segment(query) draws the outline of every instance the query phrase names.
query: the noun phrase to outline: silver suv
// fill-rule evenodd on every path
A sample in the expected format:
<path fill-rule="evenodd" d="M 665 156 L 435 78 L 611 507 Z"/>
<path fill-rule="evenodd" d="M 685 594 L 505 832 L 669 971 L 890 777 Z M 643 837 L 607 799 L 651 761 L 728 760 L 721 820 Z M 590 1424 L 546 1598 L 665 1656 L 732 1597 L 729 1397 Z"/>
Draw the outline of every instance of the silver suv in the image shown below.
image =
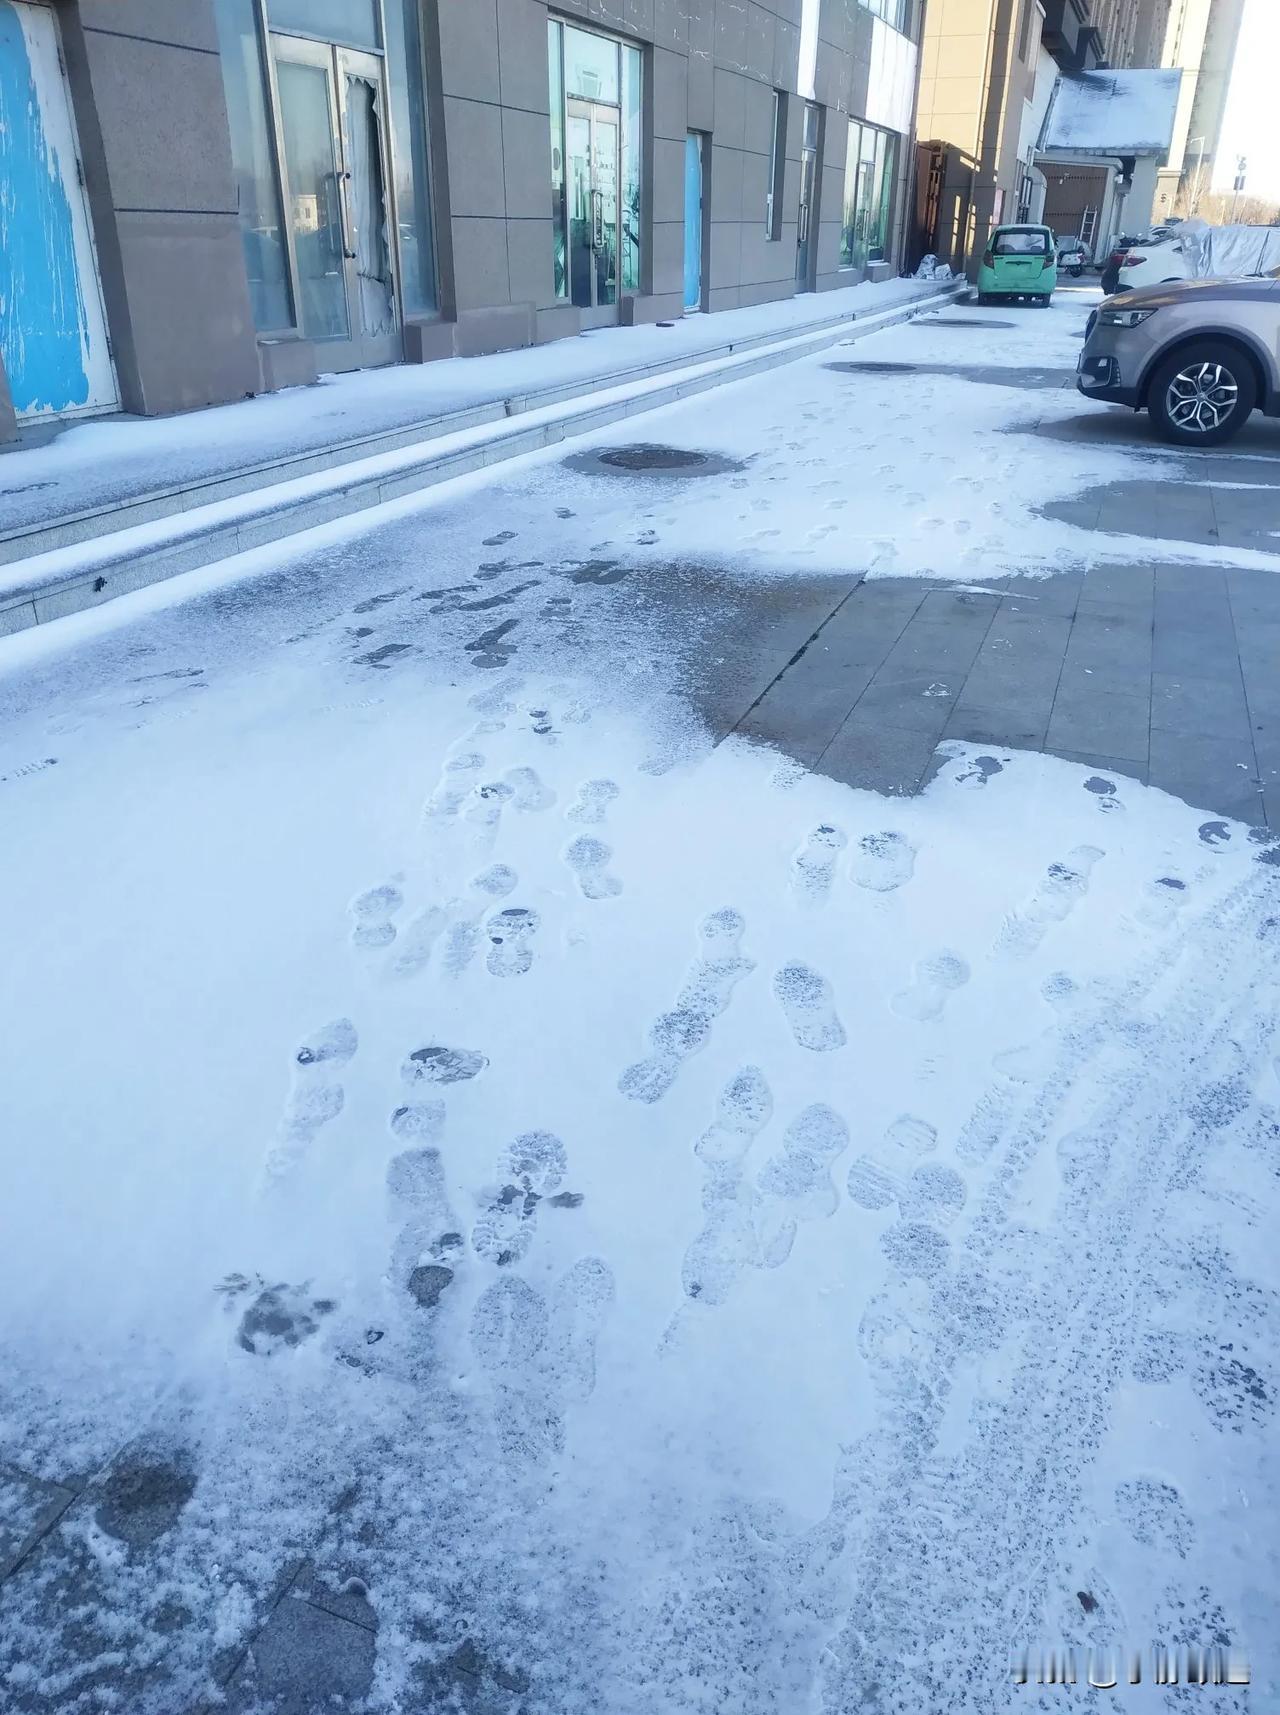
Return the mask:
<path fill-rule="evenodd" d="M 1280 416 L 1280 278 L 1190 280 L 1108 298 L 1090 317 L 1086 340 L 1077 368 L 1077 386 L 1086 397 L 1147 410 L 1162 437 L 1185 446 L 1208 447 L 1230 440 L 1256 408 L 1269 416 Z"/>

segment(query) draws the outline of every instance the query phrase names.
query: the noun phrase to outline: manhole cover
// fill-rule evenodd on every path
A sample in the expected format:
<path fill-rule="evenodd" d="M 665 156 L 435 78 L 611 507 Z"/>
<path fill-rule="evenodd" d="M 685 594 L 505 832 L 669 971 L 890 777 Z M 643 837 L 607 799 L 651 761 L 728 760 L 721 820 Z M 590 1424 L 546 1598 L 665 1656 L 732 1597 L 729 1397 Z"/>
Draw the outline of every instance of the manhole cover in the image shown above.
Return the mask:
<path fill-rule="evenodd" d="M 954 317 L 940 317 L 919 324 L 928 327 L 951 327 L 983 330 L 990 329 L 1006 329 L 1016 327 L 1018 324 L 1002 320 L 982 320 Z"/>
<path fill-rule="evenodd" d="M 649 475 L 660 477 L 700 477 L 739 471 L 744 467 L 740 461 L 718 454 L 655 444 L 638 444 L 576 454 L 565 461 L 570 468 L 594 473 L 609 472 Z"/>
<path fill-rule="evenodd" d="M 824 367 L 839 372 L 883 375 L 913 373 L 917 371 L 919 366 L 907 363 L 864 361 L 865 362 L 851 361 L 828 364 Z"/>
<path fill-rule="evenodd" d="M 601 462 L 612 467 L 636 471 L 694 469 L 707 463 L 707 455 L 683 449 L 656 445 L 638 445 L 605 452 L 600 455 Z"/>

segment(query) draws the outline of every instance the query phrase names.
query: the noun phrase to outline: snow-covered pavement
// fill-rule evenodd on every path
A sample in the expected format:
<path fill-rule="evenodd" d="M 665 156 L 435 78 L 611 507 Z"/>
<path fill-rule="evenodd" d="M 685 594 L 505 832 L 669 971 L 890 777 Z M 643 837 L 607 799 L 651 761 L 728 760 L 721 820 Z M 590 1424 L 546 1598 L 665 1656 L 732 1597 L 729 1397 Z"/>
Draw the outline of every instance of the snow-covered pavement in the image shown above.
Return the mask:
<path fill-rule="evenodd" d="M 1280 872 L 1267 841 L 1159 792 L 1052 757 L 958 744 L 920 798 L 886 801 L 702 725 L 705 682 L 732 660 L 790 654 L 789 605 L 825 576 L 857 570 L 962 582 L 1093 556 L 1086 532 L 1037 515 L 1039 501 L 1165 466 L 1158 451 L 1055 445 L 1032 471 L 1006 433 L 1011 417 L 1083 411 L 1074 394 L 993 388 L 935 371 L 1015 360 L 1069 365 L 1082 310 L 1074 301 L 1001 331 L 895 330 L 856 355 L 923 366 L 912 390 L 830 369 L 832 354 L 639 420 L 634 439 L 716 455 L 695 477 L 605 471 L 587 455 L 544 455 L 218 573 L 207 571 L 0 645 L 5 1156 L 0 1201 L 0 1571 L 0 1675 L 6 1712 L 269 1710 L 471 1711 L 509 1715 L 908 1715 L 1092 1706 L 1085 1663 L 1143 1651 L 1143 1682 L 1113 1693 L 1125 1709 L 1278 1709 L 1275 1216 L 1280 1155 Z M 1171 1691 L 1153 1684 L 1152 1645 L 1247 1658 L 1251 1690 Z M 1014 1685 L 1020 1651 L 1077 1649 L 1078 1689 Z M 1196 561 L 1204 548 L 1133 537 L 1129 558 Z"/>

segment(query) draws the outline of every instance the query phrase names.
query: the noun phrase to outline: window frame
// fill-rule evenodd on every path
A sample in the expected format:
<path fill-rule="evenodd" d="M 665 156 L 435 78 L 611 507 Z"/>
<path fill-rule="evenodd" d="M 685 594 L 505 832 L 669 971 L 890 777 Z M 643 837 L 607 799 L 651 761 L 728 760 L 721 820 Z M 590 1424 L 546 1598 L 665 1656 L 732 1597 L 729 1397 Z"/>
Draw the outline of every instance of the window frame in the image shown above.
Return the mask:
<path fill-rule="evenodd" d="M 788 118 L 788 92 L 774 88 L 773 93 L 773 115 L 768 178 L 765 203 L 765 229 L 767 242 L 779 242 L 782 234 L 785 186 L 786 139 Z"/>

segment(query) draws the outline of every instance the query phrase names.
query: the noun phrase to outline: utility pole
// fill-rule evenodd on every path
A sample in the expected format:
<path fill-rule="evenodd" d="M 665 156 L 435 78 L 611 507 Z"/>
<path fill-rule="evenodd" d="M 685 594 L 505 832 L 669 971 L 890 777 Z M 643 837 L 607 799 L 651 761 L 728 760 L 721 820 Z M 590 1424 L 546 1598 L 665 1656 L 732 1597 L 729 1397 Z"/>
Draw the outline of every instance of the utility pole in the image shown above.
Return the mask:
<path fill-rule="evenodd" d="M 1204 135 L 1189 141 L 1186 147 L 1190 148 L 1192 142 L 1198 142 L 1197 164 L 1188 207 L 1188 218 L 1193 218 L 1197 215 L 1201 194 L 1204 156 L 1207 139 Z"/>

